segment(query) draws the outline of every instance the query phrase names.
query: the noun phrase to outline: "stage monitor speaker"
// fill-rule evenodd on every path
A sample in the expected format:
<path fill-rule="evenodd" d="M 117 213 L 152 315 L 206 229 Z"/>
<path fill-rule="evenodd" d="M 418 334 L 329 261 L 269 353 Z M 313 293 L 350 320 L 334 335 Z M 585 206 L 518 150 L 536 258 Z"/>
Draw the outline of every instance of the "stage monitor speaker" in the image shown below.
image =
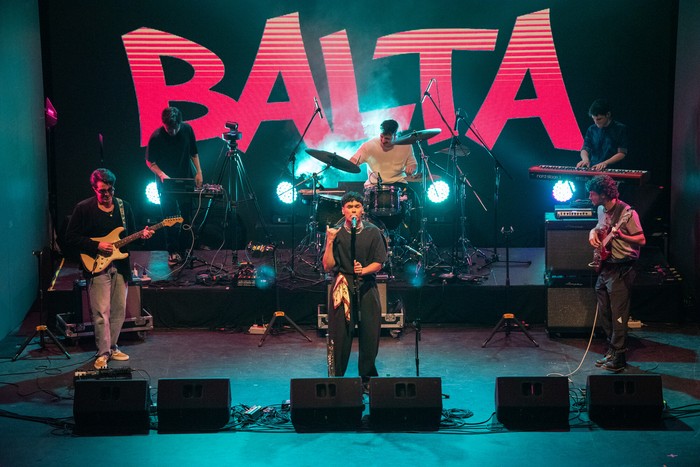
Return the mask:
<path fill-rule="evenodd" d="M 568 427 L 569 407 L 569 398 L 568 379 L 564 377 L 557 377 L 538 376 L 532 377 L 518 376 L 516 377 L 497 377 L 496 382 L 496 389 L 495 393 L 497 418 L 505 427 L 523 429 L 564 428 Z"/>
<path fill-rule="evenodd" d="M 556 219 L 552 213 L 546 213 L 545 220 L 545 267 L 547 271 L 561 271 L 590 273 L 592 269 L 587 265 L 593 260 L 593 249 L 590 245 L 588 239 L 589 232 L 596 225 L 597 219 Z"/>
<path fill-rule="evenodd" d="M 292 379 L 290 383 L 290 400 L 291 420 L 296 432 L 348 431 L 357 429 L 361 426 L 362 416 L 364 409 L 362 398 L 363 391 L 361 378 L 312 378 Z"/>
<path fill-rule="evenodd" d="M 219 430 L 225 426 L 230 420 L 231 400 L 230 379 L 226 378 L 208 378 L 204 379 L 159 379 L 158 384 L 157 408 L 159 432 L 211 432 Z"/>
<path fill-rule="evenodd" d="M 548 333 L 570 333 L 591 332 L 596 314 L 597 299 L 594 289 L 590 287 L 547 287 L 547 320 L 546 324 Z M 600 317 L 596 324 L 600 328 Z"/>
<path fill-rule="evenodd" d="M 442 396 L 441 377 L 430 377 L 382 378 L 376 377 L 370 379 L 370 424 L 372 428 L 385 431 L 404 431 L 408 430 L 435 431 L 439 429 L 442 417 Z"/>
<path fill-rule="evenodd" d="M 149 409 L 150 399 L 148 382 L 144 380 L 75 380 L 75 386 L 73 411 L 75 424 L 74 433 L 81 435 L 110 435 L 133 434 L 148 434 L 150 427 Z"/>
<path fill-rule="evenodd" d="M 661 375 L 589 375 L 587 380 L 586 394 L 589 419 L 603 427 L 652 427 L 660 423 L 664 406 Z"/>

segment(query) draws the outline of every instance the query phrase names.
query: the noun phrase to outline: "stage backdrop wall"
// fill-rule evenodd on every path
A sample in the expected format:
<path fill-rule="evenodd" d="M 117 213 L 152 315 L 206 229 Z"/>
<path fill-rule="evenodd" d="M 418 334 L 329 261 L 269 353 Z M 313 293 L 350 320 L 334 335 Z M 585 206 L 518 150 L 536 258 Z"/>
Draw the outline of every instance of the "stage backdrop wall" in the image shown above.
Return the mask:
<path fill-rule="evenodd" d="M 106 165 L 116 172 L 118 194 L 132 201 L 142 221 L 158 217 L 158 210 L 146 203 L 143 190 L 153 177 L 144 164 L 144 145 L 159 122 L 160 110 L 170 104 L 180 106 L 199 138 L 199 151 L 206 183 L 229 184 L 225 143 L 220 137 L 226 122 L 237 122 L 243 135 L 238 144 L 246 174 L 259 203 L 261 217 L 270 225 L 274 240 L 289 240 L 291 211 L 276 199 L 275 186 L 282 180 L 292 181 L 290 159 L 296 154 L 296 181 L 322 169 L 322 165 L 304 153 L 305 148 L 328 150 L 349 158 L 364 139 L 378 134 L 379 121 L 395 117 L 404 129 L 440 128 L 442 133 L 422 144 L 432 171 L 446 178 L 447 156 L 437 151 L 449 147 L 458 109 L 464 117 L 456 133 L 472 154 L 457 161 L 486 207 L 484 211 L 473 193 L 467 192 L 468 235 L 475 245 L 491 246 L 501 226 L 514 226 L 511 246 L 543 246 L 542 213 L 552 209 L 551 183 L 529 179 L 528 167 L 541 164 L 572 166 L 578 161 L 583 132 L 592 123 L 586 111 L 593 100 L 602 96 L 612 101 L 614 117 L 630 126 L 629 156 L 619 168 L 644 169 L 652 173 L 647 204 L 654 204 L 650 218 L 668 221 L 668 199 L 661 187 L 669 187 L 672 105 L 677 2 L 664 0 L 572 1 L 436 1 L 426 4 L 387 1 L 383 10 L 368 0 L 351 2 L 303 1 L 268 2 L 206 1 L 202 2 L 76 1 L 40 1 L 45 51 L 46 92 L 60 113 L 55 133 L 59 220 L 69 213 L 75 202 L 92 194 L 86 181 L 93 168 Z M 325 188 L 364 177 L 330 169 L 320 175 Z M 449 204 L 429 211 L 431 223 L 451 223 Z M 292 152 L 315 111 L 315 97 L 323 111 L 311 123 L 299 150 Z M 498 207 L 494 206 L 495 159 L 501 164 Z M 296 202 L 296 221 L 302 225 L 307 221 L 308 205 Z M 431 82 L 428 99 L 420 101 Z M 450 227 L 432 226 L 442 233 Z"/>
<path fill-rule="evenodd" d="M 26 0 L 0 3 L 0 78 L 3 88 L 0 92 L 0 160 L 4 175 L 0 188 L 0 217 L 2 224 L 0 231 L 0 257 L 3 263 L 0 272 L 0 337 L 4 337 L 21 322 L 37 295 L 38 271 L 38 261 L 32 253 L 48 245 L 48 214 L 47 180 L 41 57 L 38 8 L 36 1 Z"/>

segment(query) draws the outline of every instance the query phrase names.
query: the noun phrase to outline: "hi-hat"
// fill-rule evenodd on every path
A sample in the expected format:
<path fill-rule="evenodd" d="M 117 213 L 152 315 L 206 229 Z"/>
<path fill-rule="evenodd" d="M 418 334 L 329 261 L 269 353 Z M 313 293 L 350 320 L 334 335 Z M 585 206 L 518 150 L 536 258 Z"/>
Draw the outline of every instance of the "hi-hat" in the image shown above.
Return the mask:
<path fill-rule="evenodd" d="M 350 173 L 360 173 L 361 170 L 359 166 L 336 154 L 327 151 L 312 149 L 306 149 L 305 152 L 316 159 L 337 169 Z"/>
<path fill-rule="evenodd" d="M 415 174 L 406 176 L 405 178 L 407 182 L 411 183 L 422 182 L 424 178 L 424 174 L 427 180 L 433 182 L 441 179 L 441 177 L 437 175 L 428 176 L 427 174 L 421 173 L 417 173 Z"/>
<path fill-rule="evenodd" d="M 433 137 L 437 135 L 441 132 L 441 129 L 428 129 L 424 130 L 414 130 L 408 133 L 397 138 L 393 143 L 396 145 L 403 145 L 412 144 L 416 142 L 426 140 Z"/>

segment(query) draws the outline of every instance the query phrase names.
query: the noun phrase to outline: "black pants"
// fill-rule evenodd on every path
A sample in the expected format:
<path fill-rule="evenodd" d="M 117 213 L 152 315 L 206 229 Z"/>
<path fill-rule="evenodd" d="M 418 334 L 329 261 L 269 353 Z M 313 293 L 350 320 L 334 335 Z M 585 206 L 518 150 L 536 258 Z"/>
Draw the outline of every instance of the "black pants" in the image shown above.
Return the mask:
<path fill-rule="evenodd" d="M 187 235 L 183 235 L 182 230 L 183 225 L 191 225 L 192 219 L 192 201 L 189 195 L 177 195 L 164 193 L 160 193 L 161 210 L 163 217 L 182 216 L 184 220 L 183 223 L 176 224 L 175 226 L 163 229 L 165 233 L 166 244 L 166 248 L 169 253 L 183 252 L 189 249 L 192 242 L 191 236 Z"/>
<path fill-rule="evenodd" d="M 343 306 L 333 310 L 332 299 L 328 306 L 329 338 L 333 342 L 335 365 L 335 376 L 344 376 L 348 365 L 356 323 L 359 342 L 358 369 L 359 375 L 365 379 L 378 375 L 375 362 L 378 352 L 381 327 L 381 307 L 378 289 L 374 281 L 361 282 L 359 288 L 360 301 L 359 312 L 359 317 L 355 317 L 351 311 L 351 322 L 346 322 Z M 353 290 L 352 277 L 348 278 L 351 300 L 351 307 L 353 304 Z"/>
<path fill-rule="evenodd" d="M 635 263 L 631 261 L 623 263 L 603 263 L 595 288 L 598 304 L 598 308 L 601 324 L 606 334 L 610 347 L 617 351 L 622 352 L 626 351 L 626 339 L 627 335 L 630 305 L 630 294 L 632 285 L 636 276 Z"/>

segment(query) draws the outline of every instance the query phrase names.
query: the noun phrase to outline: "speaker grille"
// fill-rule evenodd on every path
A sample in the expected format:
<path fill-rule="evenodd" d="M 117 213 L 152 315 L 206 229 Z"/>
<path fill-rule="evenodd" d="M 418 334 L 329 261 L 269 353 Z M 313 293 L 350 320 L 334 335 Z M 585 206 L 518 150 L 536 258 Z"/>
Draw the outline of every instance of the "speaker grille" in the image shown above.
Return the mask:
<path fill-rule="evenodd" d="M 597 300 L 595 294 L 594 289 L 585 287 L 551 287 L 547 289 L 547 330 L 557 332 L 591 330 L 595 317 Z"/>
<path fill-rule="evenodd" d="M 229 422 L 231 402 L 230 380 L 226 378 L 213 378 L 209 379 L 160 379 L 158 383 L 158 432 L 202 432 L 215 431 L 222 428 Z"/>

